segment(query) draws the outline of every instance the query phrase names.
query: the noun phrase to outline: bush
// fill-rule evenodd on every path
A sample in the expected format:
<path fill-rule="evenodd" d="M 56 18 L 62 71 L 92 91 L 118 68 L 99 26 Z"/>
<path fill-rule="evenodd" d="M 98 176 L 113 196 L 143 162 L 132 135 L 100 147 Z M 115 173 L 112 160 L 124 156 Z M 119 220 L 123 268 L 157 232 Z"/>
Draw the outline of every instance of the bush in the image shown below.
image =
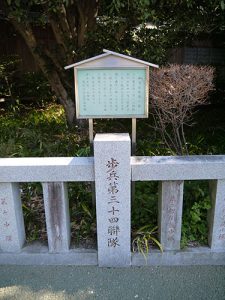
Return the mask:
<path fill-rule="evenodd" d="M 162 139 L 168 148 L 170 148 L 174 153 L 179 155 L 188 154 L 188 150 L 184 130 L 184 125 L 192 125 L 191 122 L 194 108 L 205 103 L 206 102 L 209 91 L 213 90 L 213 78 L 214 68 L 204 66 L 204 67 L 188 65 L 171 65 L 157 70 L 152 73 L 150 95 L 151 97 L 152 113 L 154 121 L 154 128 L 160 132 Z"/>

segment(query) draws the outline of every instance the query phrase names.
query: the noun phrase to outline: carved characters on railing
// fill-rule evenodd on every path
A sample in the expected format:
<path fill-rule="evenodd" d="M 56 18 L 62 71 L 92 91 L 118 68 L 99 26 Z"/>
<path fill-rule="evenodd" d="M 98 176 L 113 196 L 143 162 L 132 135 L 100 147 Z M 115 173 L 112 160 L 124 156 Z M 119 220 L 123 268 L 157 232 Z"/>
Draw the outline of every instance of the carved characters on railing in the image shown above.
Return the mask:
<path fill-rule="evenodd" d="M 168 241 L 174 241 L 174 237 L 176 229 L 176 217 L 177 199 L 173 196 L 171 196 L 170 200 L 169 198 L 169 203 L 167 208 L 168 218 L 167 238 Z"/>
<path fill-rule="evenodd" d="M 6 198 L 0 198 L 0 213 L 2 216 L 2 222 L 3 230 L 2 230 L 5 242 L 12 242 L 12 237 L 10 231 L 10 224 L 8 220 L 8 214 L 9 210 L 8 203 Z"/>
<path fill-rule="evenodd" d="M 106 163 L 106 179 L 108 183 L 108 200 L 107 198 L 108 204 L 108 223 L 109 221 L 108 228 L 108 247 L 118 247 L 120 246 L 119 241 L 119 235 L 120 231 L 119 222 L 119 206 L 118 206 L 120 202 L 117 197 L 117 193 L 119 192 L 119 177 L 117 172 L 117 168 L 119 164 L 119 163 L 116 159 L 112 158 Z"/>
<path fill-rule="evenodd" d="M 224 204 L 224 207 L 222 209 L 221 219 L 220 223 L 221 221 L 219 228 L 219 235 L 218 239 L 221 240 L 225 240 L 225 199 L 223 200 Z"/>

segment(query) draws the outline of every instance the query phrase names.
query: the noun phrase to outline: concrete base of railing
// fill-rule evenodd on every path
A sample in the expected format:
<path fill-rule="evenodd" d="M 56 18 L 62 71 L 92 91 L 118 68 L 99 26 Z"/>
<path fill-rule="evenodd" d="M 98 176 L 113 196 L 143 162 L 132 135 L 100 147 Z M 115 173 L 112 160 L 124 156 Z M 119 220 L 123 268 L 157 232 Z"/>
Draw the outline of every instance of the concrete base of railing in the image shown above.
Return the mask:
<path fill-rule="evenodd" d="M 173 266 L 190 265 L 225 265 L 225 252 L 219 251 L 213 251 L 209 249 L 211 248 L 205 247 L 199 247 L 197 248 L 188 248 L 184 250 L 174 251 L 167 251 L 162 253 L 158 250 L 154 250 L 147 255 L 145 259 L 142 254 L 134 254 L 132 258 L 132 265 L 135 266 L 151 265 L 166 266 L 166 265 L 170 266 L 175 265 Z"/>
<path fill-rule="evenodd" d="M 15 253 L 8 253 L 4 252 L 4 253 L 0 251 L 0 265 L 10 264 L 17 265 L 98 265 L 97 256 L 97 251 L 93 249 L 85 249 L 81 248 L 71 249 L 67 252 L 61 253 L 49 253 L 48 247 L 46 245 L 39 242 L 35 242 L 24 247 L 21 252 Z"/>
<path fill-rule="evenodd" d="M 46 245 L 37 242 L 24 247 L 22 251 L 18 253 L 6 253 L 0 252 L 0 265 L 51 265 L 76 265 L 80 266 L 89 265 L 98 265 L 97 254 L 97 250 L 93 249 L 71 249 L 66 253 L 49 253 Z M 197 247 L 195 248 L 188 248 L 184 250 L 174 251 L 166 251 L 162 253 L 158 250 L 152 250 L 145 258 L 142 254 L 136 253 L 132 254 L 131 266 L 158 266 L 164 266 L 198 265 L 225 265 L 225 251 L 214 251 L 207 247 Z"/>

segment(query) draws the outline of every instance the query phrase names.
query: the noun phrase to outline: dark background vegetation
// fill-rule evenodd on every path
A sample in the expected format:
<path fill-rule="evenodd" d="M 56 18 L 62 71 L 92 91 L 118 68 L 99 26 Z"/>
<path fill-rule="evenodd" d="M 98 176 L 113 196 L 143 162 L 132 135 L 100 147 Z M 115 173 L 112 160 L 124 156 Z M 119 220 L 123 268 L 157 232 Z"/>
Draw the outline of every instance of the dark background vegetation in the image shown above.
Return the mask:
<path fill-rule="evenodd" d="M 105 48 L 165 66 L 169 63 L 203 65 L 212 65 L 216 70 L 214 81 L 215 87 L 208 100 L 208 104 L 197 108 L 193 117 L 193 125 L 185 128 L 189 154 L 225 154 L 225 105 L 225 4 L 222 0 L 213 1 L 209 0 L 201 1 L 184 0 L 162 1 L 149 0 L 129 1 L 115 0 L 111 1 L 103 0 L 98 1 L 90 0 L 81 1 L 63 0 L 51 1 L 37 0 L 27 1 L 23 0 L 11 1 L 0 0 L 0 30 L 1 36 L 0 59 L 0 157 L 53 156 L 90 156 L 90 149 L 88 139 L 87 124 L 78 124 L 75 118 L 75 112 L 73 88 L 73 73 L 62 68 L 66 65 L 102 53 L 102 49 Z M 207 244 L 207 212 L 210 206 L 208 186 L 207 182 L 185 182 L 182 238 L 182 245 Z M 93 246 L 96 232 L 95 211 L 91 203 L 91 188 L 87 185 L 70 183 L 69 187 L 72 234 L 75 242 Z M 140 227 L 148 225 L 152 228 L 157 224 L 157 182 L 141 182 L 136 184 L 136 195 L 132 205 L 132 226 L 133 236 Z M 41 185 L 35 184 L 22 184 L 21 188 L 28 240 L 46 239 Z M 137 155 L 171 155 L 171 151 L 163 142 L 159 134 L 152 129 L 152 117 L 147 120 L 138 120 L 137 135 Z M 131 132 L 130 120 L 99 120 L 94 123 L 95 132 Z"/>

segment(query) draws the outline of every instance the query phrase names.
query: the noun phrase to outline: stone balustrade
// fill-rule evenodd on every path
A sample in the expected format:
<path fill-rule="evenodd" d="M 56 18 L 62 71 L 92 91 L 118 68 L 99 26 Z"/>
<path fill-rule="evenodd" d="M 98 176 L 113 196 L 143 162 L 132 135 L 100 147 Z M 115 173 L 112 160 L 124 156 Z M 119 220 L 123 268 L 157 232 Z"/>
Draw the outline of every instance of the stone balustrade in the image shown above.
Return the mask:
<path fill-rule="evenodd" d="M 70 157 L 32 158 L 0 158 L 0 264 L 65 264 L 111 266 L 152 265 L 225 264 L 225 155 L 207 156 L 169 157 L 131 157 L 131 142 L 128 134 L 97 134 L 94 141 L 94 157 Z M 144 258 L 142 254 L 131 253 L 131 181 L 159 181 L 158 221 L 159 229 L 159 238 L 164 250 L 162 254 L 159 250 L 153 250 Z M 208 247 L 191 248 L 180 250 L 184 180 L 209 180 L 212 205 L 209 216 L 209 228 Z M 97 230 L 98 250 L 85 249 L 74 249 L 70 244 L 70 220 L 67 182 L 95 182 L 96 198 Z M 25 243 L 26 239 L 19 184 L 25 182 L 42 182 L 48 241 L 48 247 L 39 243 L 30 245 Z"/>

